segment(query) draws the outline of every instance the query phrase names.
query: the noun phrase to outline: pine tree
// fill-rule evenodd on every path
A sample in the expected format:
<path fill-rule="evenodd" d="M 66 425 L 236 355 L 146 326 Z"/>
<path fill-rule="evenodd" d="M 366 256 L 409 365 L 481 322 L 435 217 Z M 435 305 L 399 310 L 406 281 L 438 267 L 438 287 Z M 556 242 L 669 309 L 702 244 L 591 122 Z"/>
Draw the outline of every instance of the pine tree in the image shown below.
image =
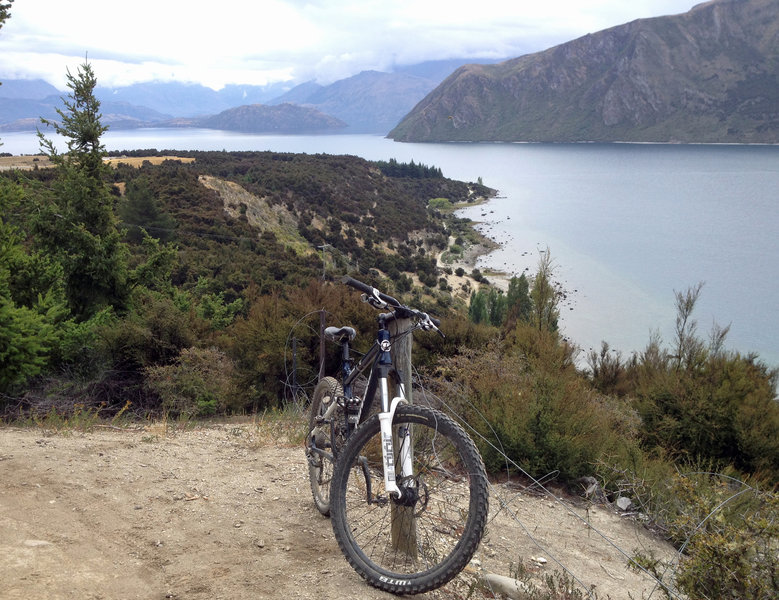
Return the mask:
<path fill-rule="evenodd" d="M 61 284 L 61 271 L 58 265 L 37 251 L 30 249 L 24 230 L 9 220 L 7 216 L 18 212 L 20 204 L 25 201 L 22 187 L 0 178 L 0 391 L 4 392 L 38 374 L 45 369 L 60 338 L 59 326 L 66 312 Z"/>
<path fill-rule="evenodd" d="M 529 283 L 527 278 L 523 272 L 519 277 L 512 277 L 510 280 L 507 295 L 507 303 L 508 307 L 507 321 L 511 326 L 518 321 L 525 322 L 530 322 L 532 315 L 532 303 L 529 293 Z"/>
<path fill-rule="evenodd" d="M 11 5 L 14 0 L 6 0 L 6 2 L 0 2 L 0 27 L 1 29 L 4 23 L 10 16 L 10 12 Z"/>
<path fill-rule="evenodd" d="M 489 291 L 487 298 L 487 307 L 489 318 L 489 322 L 494 326 L 498 327 L 502 326 L 505 320 L 507 311 L 507 299 L 503 292 L 493 287 Z"/>
<path fill-rule="evenodd" d="M 145 236 L 143 230 L 147 231 L 149 235 L 164 242 L 169 240 L 173 237 L 174 219 L 161 208 L 151 189 L 148 178 L 141 176 L 127 183 L 123 201 L 120 205 L 118 210 L 123 226 L 127 228 L 127 239 L 133 243 L 141 244 Z"/>
<path fill-rule="evenodd" d="M 474 323 L 485 323 L 489 322 L 489 316 L 487 306 L 487 299 L 485 293 L 481 290 L 473 292 L 470 298 L 470 301 L 468 313 L 469 319 Z"/>
<path fill-rule="evenodd" d="M 67 73 L 67 84 L 71 91 L 67 99 L 63 99 L 65 109 L 57 109 L 61 122 L 42 120 L 67 140 L 67 153 L 59 155 L 52 141 L 47 139 L 39 131 L 42 149 L 57 167 L 58 177 L 54 187 L 54 195 L 39 207 L 37 229 L 47 251 L 59 259 L 64 271 L 68 303 L 74 316 L 81 320 L 86 319 L 105 307 L 123 308 L 127 299 L 127 247 L 122 242 L 113 208 L 113 198 L 107 184 L 107 167 L 103 160 L 105 151 L 100 139 L 107 128 L 100 123 L 99 102 L 93 94 L 97 82 L 90 64 L 86 62 L 79 67 L 76 74 Z"/>

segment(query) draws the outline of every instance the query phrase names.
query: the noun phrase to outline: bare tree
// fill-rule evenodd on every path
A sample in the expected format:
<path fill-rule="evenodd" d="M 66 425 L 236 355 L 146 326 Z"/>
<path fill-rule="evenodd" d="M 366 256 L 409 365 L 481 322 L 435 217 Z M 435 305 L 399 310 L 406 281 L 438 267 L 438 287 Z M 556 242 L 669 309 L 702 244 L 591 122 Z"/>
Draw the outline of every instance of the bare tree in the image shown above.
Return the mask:
<path fill-rule="evenodd" d="M 703 286 L 705 282 L 700 282 L 695 286 L 689 288 L 684 292 L 675 292 L 676 300 L 675 349 L 674 357 L 677 370 L 682 368 L 689 369 L 693 368 L 701 362 L 705 357 L 706 352 L 704 343 L 697 336 L 697 321 L 691 317 Z"/>
<path fill-rule="evenodd" d="M 533 306 L 533 324 L 540 330 L 557 331 L 558 327 L 559 313 L 558 305 L 559 295 L 553 284 L 553 278 L 555 266 L 549 248 L 541 252 L 538 266 L 538 270 L 534 277 L 532 289 L 530 295 Z"/>

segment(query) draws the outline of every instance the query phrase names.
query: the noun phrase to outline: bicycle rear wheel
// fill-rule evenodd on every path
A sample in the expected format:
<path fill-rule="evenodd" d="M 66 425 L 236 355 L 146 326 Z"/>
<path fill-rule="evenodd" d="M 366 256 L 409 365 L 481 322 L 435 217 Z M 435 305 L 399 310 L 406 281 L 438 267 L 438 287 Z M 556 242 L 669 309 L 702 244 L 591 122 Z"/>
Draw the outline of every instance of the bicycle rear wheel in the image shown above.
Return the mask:
<path fill-rule="evenodd" d="M 326 418 L 326 413 L 343 393 L 342 387 L 336 379 L 328 376 L 323 378 L 316 386 L 311 404 L 309 422 L 309 433 L 306 439 L 306 455 L 308 460 L 310 485 L 316 507 L 325 517 L 330 515 L 330 485 L 333 471 L 334 457 L 345 441 L 343 408 L 336 405 L 330 415 Z"/>
<path fill-rule="evenodd" d="M 334 470 L 330 498 L 332 523 L 339 546 L 353 568 L 373 586 L 393 593 L 414 594 L 436 589 L 456 576 L 470 560 L 479 544 L 486 524 L 488 505 L 487 479 L 481 458 L 473 442 L 458 424 L 442 413 L 425 407 L 400 405 L 395 414 L 393 424 L 395 430 L 410 431 L 413 446 L 412 453 L 413 475 L 403 480 L 397 465 L 397 483 L 404 491 L 404 499 L 398 500 L 389 497 L 384 488 L 381 433 L 378 416 L 371 417 L 352 434 L 342 450 Z M 395 434 L 394 456 L 399 458 L 408 438 L 404 434 Z"/>

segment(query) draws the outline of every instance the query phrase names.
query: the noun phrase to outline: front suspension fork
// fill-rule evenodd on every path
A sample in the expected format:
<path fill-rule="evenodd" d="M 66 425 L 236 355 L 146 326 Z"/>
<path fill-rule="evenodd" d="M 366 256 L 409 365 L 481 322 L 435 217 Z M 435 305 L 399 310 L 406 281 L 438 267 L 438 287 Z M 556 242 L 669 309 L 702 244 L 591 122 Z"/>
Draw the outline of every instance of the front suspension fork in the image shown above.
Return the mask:
<path fill-rule="evenodd" d="M 400 427 L 397 432 L 398 440 L 399 456 L 395 457 L 393 438 L 393 422 L 395 412 L 399 404 L 406 402 L 401 384 L 400 390 L 402 395 L 393 399 L 388 408 L 386 400 L 388 398 L 386 378 L 381 380 L 382 411 L 379 415 L 381 433 L 385 491 L 397 500 L 403 495 L 396 482 L 396 461 L 399 461 L 401 481 L 409 481 L 412 474 L 412 451 L 410 430 L 408 426 Z"/>

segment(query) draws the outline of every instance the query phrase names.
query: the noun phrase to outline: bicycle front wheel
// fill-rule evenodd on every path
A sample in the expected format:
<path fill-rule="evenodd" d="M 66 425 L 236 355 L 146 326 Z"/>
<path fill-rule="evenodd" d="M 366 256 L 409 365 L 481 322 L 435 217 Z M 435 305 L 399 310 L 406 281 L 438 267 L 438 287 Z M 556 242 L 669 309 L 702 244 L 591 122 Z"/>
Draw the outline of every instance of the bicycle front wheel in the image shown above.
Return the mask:
<path fill-rule="evenodd" d="M 393 423 L 397 483 L 404 495 L 398 500 L 386 494 L 383 474 L 382 443 L 378 416 L 371 417 L 352 434 L 343 449 L 334 469 L 330 498 L 332 523 L 339 546 L 353 568 L 373 586 L 393 593 L 414 594 L 436 589 L 456 576 L 470 560 L 478 546 L 486 524 L 488 505 L 487 478 L 481 458 L 473 442 L 461 427 L 442 413 L 425 407 L 402 405 L 396 411 Z M 403 456 L 413 465 L 412 474 L 402 477 L 401 466 Z"/>

